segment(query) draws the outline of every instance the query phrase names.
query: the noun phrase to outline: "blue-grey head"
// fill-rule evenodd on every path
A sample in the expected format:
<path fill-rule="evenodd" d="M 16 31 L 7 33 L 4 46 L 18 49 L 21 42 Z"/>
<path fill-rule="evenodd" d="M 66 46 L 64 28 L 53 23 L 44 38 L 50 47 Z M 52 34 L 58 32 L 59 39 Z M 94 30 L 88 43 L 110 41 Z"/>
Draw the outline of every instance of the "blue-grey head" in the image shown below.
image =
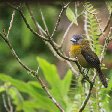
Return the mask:
<path fill-rule="evenodd" d="M 74 34 L 70 40 L 70 42 L 71 40 L 73 44 L 80 44 L 80 43 L 83 39 L 82 35 L 81 35 L 76 34 L 75 36 Z"/>

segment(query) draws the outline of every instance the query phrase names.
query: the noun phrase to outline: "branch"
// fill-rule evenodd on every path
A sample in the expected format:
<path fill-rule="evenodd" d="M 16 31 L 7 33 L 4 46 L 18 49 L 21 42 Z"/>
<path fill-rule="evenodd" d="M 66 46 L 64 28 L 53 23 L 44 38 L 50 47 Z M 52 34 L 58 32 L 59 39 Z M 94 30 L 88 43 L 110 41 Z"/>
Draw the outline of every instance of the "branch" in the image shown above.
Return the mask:
<path fill-rule="evenodd" d="M 79 112 L 82 112 L 84 109 L 91 95 L 92 87 L 93 89 L 93 84 L 91 84 L 89 90 L 88 94 L 86 98 L 82 104 L 80 109 Z"/>
<path fill-rule="evenodd" d="M 21 9 L 13 6 L 13 5 L 8 3 L 8 5 L 19 12 L 25 23 L 27 27 L 34 35 L 39 37 L 43 39 L 44 40 L 48 41 L 47 37 L 46 39 L 43 35 L 41 35 L 33 30 L 29 24 Z"/>
<path fill-rule="evenodd" d="M 100 26 L 99 21 L 97 18 L 96 13 L 89 12 L 85 7 L 84 5 L 83 5 L 85 9 L 88 13 L 93 14 L 95 16 L 96 20 L 98 23 L 101 33 L 99 36 L 103 35 L 104 37 L 104 33 L 107 29 L 111 21 L 112 15 L 112 11 L 109 16 L 106 24 L 103 30 L 102 30 Z"/>
<path fill-rule="evenodd" d="M 43 14 L 41 8 L 40 11 L 43 23 L 45 27 L 45 30 L 48 36 L 49 34 L 50 36 L 48 28 L 46 24 L 45 18 Z"/>
<path fill-rule="evenodd" d="M 11 30 L 14 18 L 15 14 L 15 9 L 12 14 L 12 15 L 11 19 L 10 24 L 7 35 L 6 36 L 7 39 L 9 35 L 9 33 Z"/>
<path fill-rule="evenodd" d="M 7 112 L 10 112 L 10 109 L 9 109 L 7 104 L 6 101 L 4 94 L 2 96 L 4 106 Z"/>
<path fill-rule="evenodd" d="M 40 83 L 42 87 L 46 92 L 48 96 L 57 107 L 60 111 L 60 112 L 64 112 L 64 110 L 63 109 L 53 96 L 51 95 L 46 86 L 43 82 L 40 77 L 36 77 Z"/>
<path fill-rule="evenodd" d="M 99 28 L 101 32 L 100 36 L 103 35 L 101 36 L 105 37 L 104 32 L 101 28 L 101 26 L 99 20 L 100 19 L 98 19 L 96 14 L 94 14 L 94 16 L 98 24 Z"/>
<path fill-rule="evenodd" d="M 103 59 L 105 50 L 107 49 L 108 44 L 112 39 L 110 38 L 111 36 L 111 32 L 112 34 L 111 29 L 111 27 L 108 35 L 105 39 L 104 44 L 100 57 L 100 63 Z"/>
<path fill-rule="evenodd" d="M 62 15 L 65 9 L 67 8 L 70 3 L 69 1 L 66 5 L 63 5 L 59 15 L 56 23 L 52 34 L 51 36 L 52 38 L 57 30 L 58 25 L 59 25 L 61 18 Z"/>
<path fill-rule="evenodd" d="M 23 68 L 29 72 L 32 73 L 33 71 L 24 64 L 22 62 L 17 55 L 10 42 L 8 38 L 4 37 L 2 33 L 0 33 L 0 35 L 2 38 L 6 43 L 10 49 L 13 55 Z"/>
<path fill-rule="evenodd" d="M 59 47 L 62 48 L 63 44 L 65 40 L 65 38 L 67 35 L 70 29 L 74 23 L 74 21 L 72 21 L 67 28 L 62 39 Z"/>
<path fill-rule="evenodd" d="M 75 70 L 69 60 L 68 62 L 66 59 L 66 62 L 72 71 L 74 75 L 79 76 L 79 73 Z"/>
<path fill-rule="evenodd" d="M 22 10 L 18 10 L 25 23 L 27 27 L 34 35 L 38 36 L 44 40 L 48 41 L 47 37 L 46 39 L 43 35 L 41 35 L 34 31 L 28 23 L 26 18 L 23 13 Z"/>
<path fill-rule="evenodd" d="M 37 30 L 38 32 L 39 30 L 40 34 L 44 36 L 44 34 L 47 35 L 46 33 L 36 20 L 33 14 L 33 12 L 30 8 L 28 3 L 26 1 L 26 5 L 30 15 L 32 19 Z"/>
<path fill-rule="evenodd" d="M 5 85 L 5 88 L 7 100 L 5 99 L 5 95 L 3 93 L 2 97 L 4 106 L 7 112 L 13 112 L 14 111 L 13 106 L 12 104 L 10 95 L 8 93 L 8 86 Z M 6 101 L 7 101 L 7 102 L 6 103 Z"/>
<path fill-rule="evenodd" d="M 42 40 L 46 41 L 50 44 L 51 44 L 52 47 L 60 57 L 66 60 L 71 61 L 76 63 L 77 59 L 66 57 L 68 56 L 65 56 L 60 52 L 59 51 L 57 47 L 59 47 L 55 45 L 57 45 L 49 35 L 48 38 L 46 38 L 43 36 L 34 31 L 28 23 L 27 20 L 22 11 L 20 8 L 17 8 L 10 4 L 7 4 L 16 10 L 19 11 L 19 12 L 25 23 L 27 27 L 34 35 L 39 36 Z M 63 5 L 63 10 L 69 5 L 69 3 L 67 4 L 64 6 Z M 60 18 L 61 17 L 60 15 L 58 19 Z M 62 13 L 63 11 L 60 12 Z M 60 20 L 58 20 L 58 21 L 59 21 Z M 59 23 L 58 22 L 58 24 L 59 24 Z M 61 14 L 61 15 L 62 15 L 62 14 Z"/>
<path fill-rule="evenodd" d="M 96 76 L 96 72 L 95 72 L 93 77 L 92 82 L 90 85 L 89 91 L 87 95 L 80 108 L 79 112 L 82 112 L 85 108 L 86 104 L 87 106 L 87 102 L 88 102 L 91 95 L 92 90 L 95 80 Z"/>
<path fill-rule="evenodd" d="M 42 87 L 48 96 L 51 100 L 57 107 L 61 112 L 65 112 L 64 111 L 60 105 L 56 100 L 50 93 L 44 83 L 38 75 L 37 71 L 35 71 L 26 66 L 20 59 L 13 48 L 8 38 L 4 37 L 4 36 L 1 32 L 0 35 L 2 38 L 6 43 L 10 49 L 12 53 L 15 58 L 19 63 L 26 71 L 32 73 L 30 74 L 34 74 L 33 75 L 40 83 Z"/>

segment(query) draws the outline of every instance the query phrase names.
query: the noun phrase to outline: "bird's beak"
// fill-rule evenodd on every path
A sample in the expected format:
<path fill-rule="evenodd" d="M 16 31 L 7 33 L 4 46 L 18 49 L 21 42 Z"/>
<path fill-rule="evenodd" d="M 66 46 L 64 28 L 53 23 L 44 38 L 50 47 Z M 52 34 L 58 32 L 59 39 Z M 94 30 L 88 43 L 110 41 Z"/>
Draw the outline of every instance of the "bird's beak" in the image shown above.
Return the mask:
<path fill-rule="evenodd" d="M 75 43 L 76 43 L 76 40 L 73 38 L 71 38 L 70 41 L 71 41 Z"/>

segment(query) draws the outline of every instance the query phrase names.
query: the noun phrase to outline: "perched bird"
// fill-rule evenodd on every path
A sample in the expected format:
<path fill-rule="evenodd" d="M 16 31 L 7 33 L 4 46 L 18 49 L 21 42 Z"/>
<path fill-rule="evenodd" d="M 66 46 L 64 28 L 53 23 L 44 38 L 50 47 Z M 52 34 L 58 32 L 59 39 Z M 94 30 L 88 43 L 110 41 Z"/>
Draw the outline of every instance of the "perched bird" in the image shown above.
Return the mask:
<path fill-rule="evenodd" d="M 72 44 L 70 48 L 70 57 L 73 58 L 77 58 L 80 65 L 85 68 L 95 68 L 99 76 L 99 78 L 106 89 L 108 86 L 108 84 L 104 75 L 101 70 L 100 63 L 98 56 L 92 51 L 90 47 L 89 42 L 86 38 L 85 40 L 81 35 L 73 35 L 72 39 L 71 37 Z"/>

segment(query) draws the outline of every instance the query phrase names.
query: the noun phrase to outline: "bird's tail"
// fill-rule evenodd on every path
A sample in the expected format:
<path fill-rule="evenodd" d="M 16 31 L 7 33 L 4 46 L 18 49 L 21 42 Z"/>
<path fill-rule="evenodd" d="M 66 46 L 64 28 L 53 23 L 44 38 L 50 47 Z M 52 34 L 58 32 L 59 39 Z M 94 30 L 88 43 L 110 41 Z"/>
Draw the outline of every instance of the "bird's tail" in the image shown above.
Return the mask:
<path fill-rule="evenodd" d="M 97 70 L 99 77 L 99 78 L 106 89 L 108 86 L 108 84 L 105 76 L 102 72 L 100 67 L 99 67 L 95 70 Z"/>

